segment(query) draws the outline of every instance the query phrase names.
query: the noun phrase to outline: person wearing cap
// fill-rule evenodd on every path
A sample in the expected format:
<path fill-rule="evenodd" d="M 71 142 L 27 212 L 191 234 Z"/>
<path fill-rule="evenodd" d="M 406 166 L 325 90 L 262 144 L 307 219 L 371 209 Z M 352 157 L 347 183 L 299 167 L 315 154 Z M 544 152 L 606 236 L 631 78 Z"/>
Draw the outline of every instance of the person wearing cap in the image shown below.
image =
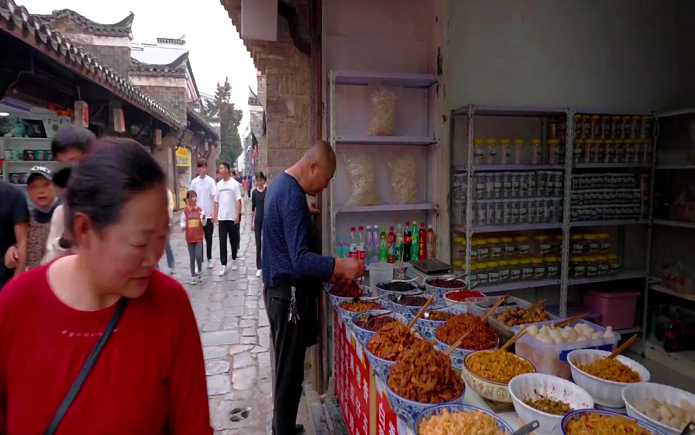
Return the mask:
<path fill-rule="evenodd" d="M 28 240 L 26 252 L 26 270 L 40 266 L 46 250 L 46 243 L 49 233 L 53 214 L 59 203 L 56 197 L 52 174 L 48 168 L 43 166 L 33 166 L 30 171 L 27 183 L 27 193 L 33 207 L 30 214 Z M 18 246 L 14 244 L 7 252 L 5 258 L 5 266 L 9 268 L 16 268 L 20 258 L 20 252 Z"/>

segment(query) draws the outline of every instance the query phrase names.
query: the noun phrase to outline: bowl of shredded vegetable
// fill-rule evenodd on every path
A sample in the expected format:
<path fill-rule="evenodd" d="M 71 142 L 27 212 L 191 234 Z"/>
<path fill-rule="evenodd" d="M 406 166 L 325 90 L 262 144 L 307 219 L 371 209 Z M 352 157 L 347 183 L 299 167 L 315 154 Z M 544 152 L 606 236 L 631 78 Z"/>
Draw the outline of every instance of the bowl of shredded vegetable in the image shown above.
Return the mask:
<path fill-rule="evenodd" d="M 631 384 L 650 381 L 650 373 L 645 367 L 635 361 L 621 355 L 612 360 L 607 359 L 611 352 L 589 349 L 581 349 L 570 352 L 567 357 L 574 382 L 588 392 L 597 404 L 612 408 L 621 408 L 625 406 L 622 396 L 623 388 Z"/>
<path fill-rule="evenodd" d="M 472 352 L 464 358 L 462 374 L 466 384 L 478 393 L 481 397 L 495 402 L 508 403 L 513 402 L 509 389 L 509 382 L 516 376 L 527 373 L 535 373 L 535 367 L 527 360 L 504 350 L 496 349 Z"/>
<path fill-rule="evenodd" d="M 614 412 L 610 411 L 587 409 L 576 410 L 566 414 L 562 421 L 562 434 L 565 435 L 667 435 L 653 426 L 630 417 Z"/>
<path fill-rule="evenodd" d="M 513 433 L 513 429 L 497 415 L 477 407 L 463 404 L 449 404 L 431 407 L 419 415 L 414 426 L 417 435 L 508 435 Z"/>

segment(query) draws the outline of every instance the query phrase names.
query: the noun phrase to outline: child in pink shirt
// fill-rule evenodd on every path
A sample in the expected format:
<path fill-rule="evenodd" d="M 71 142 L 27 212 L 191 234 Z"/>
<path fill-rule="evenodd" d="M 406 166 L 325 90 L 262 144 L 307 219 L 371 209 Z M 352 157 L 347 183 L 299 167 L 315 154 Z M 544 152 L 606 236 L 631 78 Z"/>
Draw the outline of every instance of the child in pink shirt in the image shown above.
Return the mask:
<path fill-rule="evenodd" d="M 181 215 L 181 228 L 185 233 L 186 243 L 187 241 L 190 260 L 191 280 L 191 284 L 195 285 L 198 281 L 202 281 L 203 244 L 204 234 L 204 226 L 207 219 L 202 210 L 197 204 L 197 195 L 195 191 L 189 190 L 186 195 L 186 206 Z M 198 273 L 196 273 L 196 262 L 198 269 Z"/>

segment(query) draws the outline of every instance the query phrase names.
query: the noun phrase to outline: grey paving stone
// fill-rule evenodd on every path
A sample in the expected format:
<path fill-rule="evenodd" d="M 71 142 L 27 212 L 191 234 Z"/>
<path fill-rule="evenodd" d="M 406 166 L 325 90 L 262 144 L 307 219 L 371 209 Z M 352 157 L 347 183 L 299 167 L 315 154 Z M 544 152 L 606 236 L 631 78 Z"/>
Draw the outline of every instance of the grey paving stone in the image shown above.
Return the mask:
<path fill-rule="evenodd" d="M 237 370 L 233 370 L 232 375 L 232 383 L 235 390 L 247 390 L 253 388 L 256 383 L 256 379 L 258 371 L 255 366 L 249 367 Z"/>
<path fill-rule="evenodd" d="M 229 393 L 231 390 L 231 385 L 230 380 L 228 375 L 224 374 L 207 376 L 207 387 L 209 395 L 219 395 Z"/>
<path fill-rule="evenodd" d="M 205 362 L 206 375 L 210 376 L 211 375 L 217 375 L 229 372 L 230 367 L 230 363 L 225 360 L 217 359 L 215 360 L 209 360 Z"/>
<path fill-rule="evenodd" d="M 239 333 L 236 331 L 220 331 L 216 332 L 205 332 L 201 334 L 201 341 L 204 346 L 208 345 L 237 344 L 239 343 Z"/>
<path fill-rule="evenodd" d="M 203 346 L 203 354 L 205 360 L 221 358 L 227 356 L 229 352 L 228 346 Z"/>
<path fill-rule="evenodd" d="M 236 371 L 236 369 L 240 369 L 254 365 L 255 365 L 256 361 L 250 352 L 245 352 L 238 354 L 233 357 L 233 363 L 234 363 L 233 367 Z"/>

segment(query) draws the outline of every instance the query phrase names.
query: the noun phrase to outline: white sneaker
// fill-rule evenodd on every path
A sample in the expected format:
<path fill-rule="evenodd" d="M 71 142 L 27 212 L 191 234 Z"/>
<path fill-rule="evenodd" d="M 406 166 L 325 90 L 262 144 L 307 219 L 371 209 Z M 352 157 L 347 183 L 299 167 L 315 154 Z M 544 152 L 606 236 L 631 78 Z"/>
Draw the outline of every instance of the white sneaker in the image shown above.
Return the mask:
<path fill-rule="evenodd" d="M 219 272 L 219 276 L 223 276 L 227 273 L 227 269 L 226 266 L 222 266 L 221 270 Z"/>
<path fill-rule="evenodd" d="M 192 285 L 196 285 L 198 281 L 199 280 L 195 277 L 191 278 L 190 284 Z"/>
<path fill-rule="evenodd" d="M 262 272 L 259 268 L 259 270 L 257 270 L 256 275 L 257 278 L 260 278 L 262 274 Z"/>
<path fill-rule="evenodd" d="M 202 283 L 203 279 L 202 273 L 197 276 L 198 280 L 198 281 Z"/>
<path fill-rule="evenodd" d="M 169 275 L 173 276 L 175 274 L 175 270 L 172 268 L 171 268 L 168 270 L 169 274 Z"/>
<path fill-rule="evenodd" d="M 208 260 L 207 264 L 207 268 L 210 269 L 214 268 L 213 267 L 212 260 Z"/>
<path fill-rule="evenodd" d="M 232 271 L 236 271 L 237 270 L 237 266 L 236 265 L 232 265 L 231 269 Z"/>

